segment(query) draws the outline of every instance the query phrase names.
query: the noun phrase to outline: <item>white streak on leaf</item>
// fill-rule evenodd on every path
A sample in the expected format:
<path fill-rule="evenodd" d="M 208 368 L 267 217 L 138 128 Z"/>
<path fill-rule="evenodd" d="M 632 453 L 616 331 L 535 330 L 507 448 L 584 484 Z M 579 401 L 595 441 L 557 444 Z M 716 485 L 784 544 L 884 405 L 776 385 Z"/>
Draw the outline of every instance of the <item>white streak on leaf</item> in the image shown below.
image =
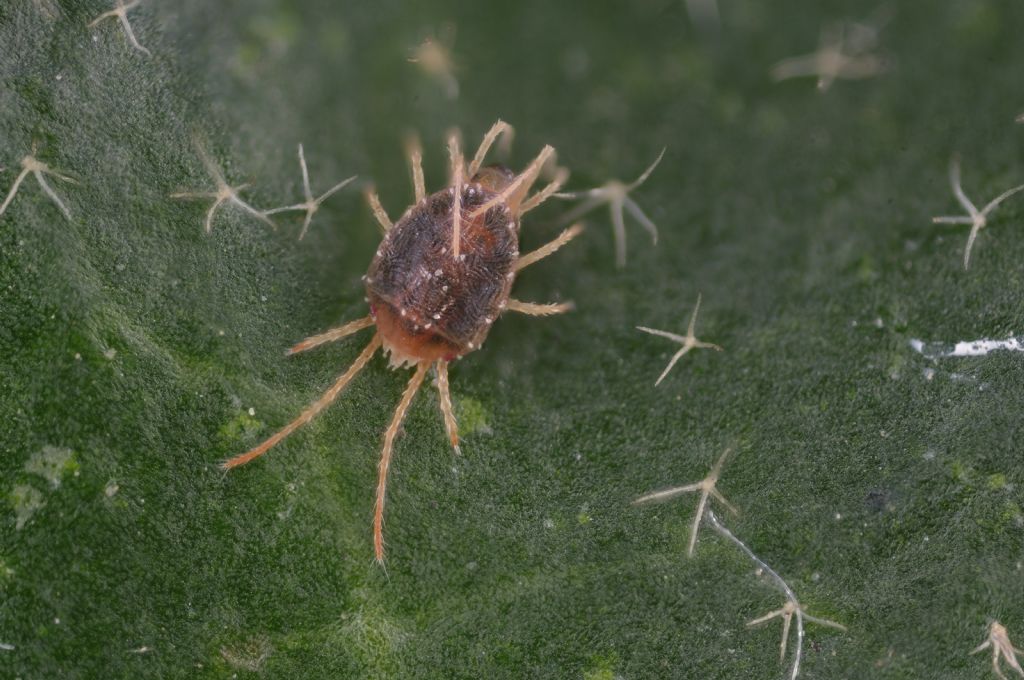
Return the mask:
<path fill-rule="evenodd" d="M 926 343 L 917 339 L 912 339 L 908 342 L 912 348 L 919 353 L 931 359 L 950 357 L 985 356 L 991 352 L 1001 350 L 1024 352 L 1024 343 L 1012 336 L 1004 340 L 997 340 L 985 339 L 961 341 L 957 342 L 951 347 L 948 343 L 936 342 L 930 342 Z"/>

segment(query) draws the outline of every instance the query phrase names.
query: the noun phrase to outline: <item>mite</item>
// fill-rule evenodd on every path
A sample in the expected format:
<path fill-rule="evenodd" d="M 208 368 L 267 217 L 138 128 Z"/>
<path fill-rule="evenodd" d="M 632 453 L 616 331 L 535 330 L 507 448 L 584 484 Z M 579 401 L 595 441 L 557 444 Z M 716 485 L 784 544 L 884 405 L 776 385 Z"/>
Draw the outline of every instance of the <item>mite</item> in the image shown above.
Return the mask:
<path fill-rule="evenodd" d="M 374 557 L 381 564 L 384 558 L 383 525 L 387 479 L 395 440 L 405 415 L 431 367 L 435 368 L 440 406 L 448 438 L 458 455 L 458 432 L 449 392 L 448 363 L 482 347 L 494 321 L 508 310 L 540 317 L 570 311 L 572 303 L 540 304 L 520 301 L 509 297 L 517 272 L 555 252 L 581 232 L 580 225 L 573 225 L 549 243 L 523 256 L 519 252 L 519 236 L 522 216 L 549 198 L 567 180 L 568 172 L 560 168 L 546 187 L 528 196 L 544 165 L 555 155 L 549 145 L 518 175 L 501 166 L 481 167 L 488 150 L 500 135 L 512 136 L 512 127 L 499 120 L 486 134 L 472 161 L 466 166 L 456 132 L 449 136 L 450 182 L 443 190 L 426 196 L 420 146 L 415 140 L 407 145 L 416 201 L 394 225 L 372 189 L 365 196 L 385 235 L 363 279 L 370 313 L 365 317 L 308 338 L 288 350 L 289 356 L 373 327 L 374 336 L 353 363 L 322 396 L 285 427 L 252 450 L 223 462 L 223 469 L 235 468 L 262 455 L 331 404 L 380 348 L 388 356 L 391 369 L 410 367 L 415 369 L 385 432 L 379 465 L 373 525 Z"/>

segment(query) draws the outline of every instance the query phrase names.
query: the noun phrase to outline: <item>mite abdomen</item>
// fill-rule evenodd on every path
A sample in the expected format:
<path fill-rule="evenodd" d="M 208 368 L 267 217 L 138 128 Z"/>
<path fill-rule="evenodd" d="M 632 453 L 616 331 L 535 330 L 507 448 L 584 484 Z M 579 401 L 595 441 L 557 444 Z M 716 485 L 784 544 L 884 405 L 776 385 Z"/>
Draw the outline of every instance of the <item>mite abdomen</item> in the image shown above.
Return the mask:
<path fill-rule="evenodd" d="M 389 230 L 367 273 L 366 284 L 369 301 L 386 349 L 390 351 L 393 365 L 457 357 L 479 348 L 508 297 L 514 277 L 513 266 L 518 256 L 518 225 L 505 204 L 496 204 L 481 215 L 471 217 L 473 210 L 495 196 L 493 192 L 477 183 L 463 186 L 460 253 L 456 258 L 452 251 L 454 189 L 447 189 L 429 196 Z"/>

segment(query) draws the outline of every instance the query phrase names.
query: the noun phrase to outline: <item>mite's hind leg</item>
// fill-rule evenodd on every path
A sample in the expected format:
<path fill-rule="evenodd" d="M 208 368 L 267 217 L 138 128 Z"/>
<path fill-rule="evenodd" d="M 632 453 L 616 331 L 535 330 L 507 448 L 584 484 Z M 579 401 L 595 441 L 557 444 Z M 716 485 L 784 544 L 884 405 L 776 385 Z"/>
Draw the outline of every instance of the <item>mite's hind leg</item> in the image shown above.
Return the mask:
<path fill-rule="evenodd" d="M 459 445 L 458 428 L 453 409 L 449 390 L 448 369 L 448 362 L 443 360 L 439 360 L 436 365 L 437 369 L 437 383 L 439 392 L 440 404 L 447 435 L 456 454 L 462 454 Z"/>
<path fill-rule="evenodd" d="M 384 234 L 389 231 L 393 225 L 391 221 L 383 207 L 375 190 L 371 187 L 366 190 L 365 195 L 368 203 L 375 217 L 379 223 Z"/>
<path fill-rule="evenodd" d="M 522 313 L 535 316 L 546 316 L 568 312 L 575 308 L 573 302 L 559 303 L 552 303 L 544 304 L 525 302 L 509 298 L 506 305 L 506 310 Z"/>
<path fill-rule="evenodd" d="M 422 164 L 422 148 L 419 140 L 416 135 L 409 135 L 405 144 L 411 170 L 415 194 L 415 202 L 418 203 L 425 198 L 425 185 Z"/>
<path fill-rule="evenodd" d="M 373 339 L 353 363 L 320 398 L 311 405 L 297 418 L 275 434 L 256 447 L 246 453 L 234 457 L 222 463 L 221 467 L 226 470 L 245 464 L 266 452 L 294 431 L 311 420 L 325 408 L 333 402 L 344 388 L 359 372 L 368 362 L 381 344 L 381 339 L 379 335 L 375 335 Z"/>
<path fill-rule="evenodd" d="M 505 134 L 504 140 L 509 143 L 514 133 L 514 129 L 504 121 L 498 120 L 485 135 L 468 169 L 468 176 L 472 177 L 477 174 L 488 151 L 499 135 Z"/>
<path fill-rule="evenodd" d="M 375 558 L 378 563 L 383 563 L 384 550 L 383 543 L 383 517 L 386 494 L 387 476 L 392 454 L 394 441 L 406 413 L 430 366 L 430 362 L 421 362 L 418 366 L 397 406 L 391 422 L 385 433 L 383 446 L 378 471 L 378 480 L 373 525 Z"/>
<path fill-rule="evenodd" d="M 286 354 L 291 355 L 312 349 L 320 345 L 338 340 L 366 328 L 374 325 L 374 321 L 371 315 L 351 322 L 317 335 L 308 337 L 287 350 Z"/>
<path fill-rule="evenodd" d="M 550 242 L 531 252 L 518 258 L 514 265 L 514 270 L 518 271 L 552 254 L 562 247 L 581 233 L 583 229 L 580 224 L 575 224 L 563 231 L 560 235 Z"/>

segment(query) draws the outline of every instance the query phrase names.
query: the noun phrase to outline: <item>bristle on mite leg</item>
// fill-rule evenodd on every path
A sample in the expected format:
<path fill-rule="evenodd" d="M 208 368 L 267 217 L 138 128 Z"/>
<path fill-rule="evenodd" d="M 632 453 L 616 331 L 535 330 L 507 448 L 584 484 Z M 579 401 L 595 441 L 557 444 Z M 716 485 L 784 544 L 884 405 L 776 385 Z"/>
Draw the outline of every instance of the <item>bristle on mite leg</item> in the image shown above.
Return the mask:
<path fill-rule="evenodd" d="M 541 190 L 523 202 L 520 209 L 520 215 L 524 214 L 537 207 L 560 189 L 568 179 L 569 175 L 568 169 L 564 168 L 558 168 L 554 178 L 550 183 Z"/>
<path fill-rule="evenodd" d="M 454 191 L 452 210 L 453 219 L 452 230 L 452 256 L 457 259 L 460 254 L 462 215 L 462 196 L 464 165 L 464 159 L 460 147 L 458 132 L 452 132 L 449 136 L 448 146 L 450 158 L 452 184 Z"/>
<path fill-rule="evenodd" d="M 411 134 L 407 137 L 405 146 L 409 159 L 410 169 L 411 169 L 415 195 L 415 202 L 418 203 L 425 197 L 425 184 L 422 163 L 422 148 L 417 135 Z"/>
<path fill-rule="evenodd" d="M 484 159 L 490 148 L 500 134 L 505 133 L 505 141 L 509 142 L 514 135 L 514 128 L 503 121 L 498 120 L 485 135 L 468 169 L 468 176 L 472 177 L 476 175 L 482 165 Z"/>
<path fill-rule="evenodd" d="M 440 360 L 436 363 L 437 369 L 437 382 L 440 400 L 440 406 L 443 417 L 447 435 L 454 450 L 457 455 L 461 455 L 459 443 L 458 429 L 450 396 L 448 374 L 448 361 Z"/>
<path fill-rule="evenodd" d="M 506 310 L 534 316 L 546 316 L 563 313 L 573 310 L 575 306 L 573 302 L 559 303 L 550 303 L 544 304 L 524 302 L 510 298 L 507 301 Z"/>
<path fill-rule="evenodd" d="M 378 480 L 373 525 L 375 560 L 382 565 L 384 557 L 383 534 L 383 517 L 386 494 L 387 476 L 392 454 L 394 441 L 405 415 L 429 368 L 431 362 L 420 362 L 397 406 L 391 422 L 385 433 L 384 440 L 378 472 Z"/>
<path fill-rule="evenodd" d="M 514 265 L 514 271 L 518 271 L 552 254 L 565 245 L 583 231 L 583 227 L 579 224 L 575 224 L 564 230 L 560 235 L 550 242 L 531 252 L 518 258 Z"/>
<path fill-rule="evenodd" d="M 389 217 L 381 204 L 378 196 L 373 188 L 368 188 L 365 193 L 367 201 L 373 213 L 381 228 L 383 233 L 387 233 L 391 229 L 393 225 Z"/>
<path fill-rule="evenodd" d="M 374 321 L 371 315 L 366 317 L 356 320 L 314 336 L 308 337 L 287 350 L 285 355 L 291 355 L 306 351 L 327 343 L 339 340 L 347 336 L 374 325 Z"/>
<path fill-rule="evenodd" d="M 306 409 L 301 415 L 275 434 L 256 447 L 246 453 L 236 456 L 222 463 L 221 468 L 227 470 L 247 463 L 265 453 L 297 429 L 307 423 L 334 401 L 347 384 L 351 381 L 368 362 L 381 344 L 380 335 L 376 335 L 352 364 L 321 397 Z"/>
<path fill-rule="evenodd" d="M 547 144 L 538 155 L 525 170 L 509 183 L 509 185 L 498 194 L 472 211 L 468 217 L 473 218 L 485 213 L 493 206 L 502 203 L 507 203 L 515 215 L 519 207 L 519 201 L 517 197 L 521 198 L 530 188 L 546 162 L 554 155 L 554 148 Z"/>

